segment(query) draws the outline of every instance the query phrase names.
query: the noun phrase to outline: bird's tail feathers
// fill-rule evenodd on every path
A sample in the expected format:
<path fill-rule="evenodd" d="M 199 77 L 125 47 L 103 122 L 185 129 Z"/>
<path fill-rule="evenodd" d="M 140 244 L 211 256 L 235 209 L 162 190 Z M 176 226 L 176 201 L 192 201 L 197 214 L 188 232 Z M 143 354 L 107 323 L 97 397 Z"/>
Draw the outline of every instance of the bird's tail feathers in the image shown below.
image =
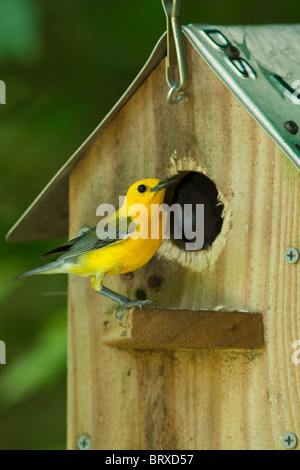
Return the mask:
<path fill-rule="evenodd" d="M 16 280 L 34 275 L 41 274 L 51 274 L 55 273 L 64 272 L 60 269 L 63 265 L 65 260 L 58 260 L 36 268 L 21 274 L 14 279 Z"/>

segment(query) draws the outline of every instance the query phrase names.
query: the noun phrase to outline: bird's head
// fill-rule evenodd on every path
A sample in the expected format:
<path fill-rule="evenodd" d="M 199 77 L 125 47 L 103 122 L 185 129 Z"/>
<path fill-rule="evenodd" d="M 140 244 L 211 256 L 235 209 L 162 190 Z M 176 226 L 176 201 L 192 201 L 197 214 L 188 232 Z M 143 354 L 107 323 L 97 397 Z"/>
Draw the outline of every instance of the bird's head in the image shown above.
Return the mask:
<path fill-rule="evenodd" d="M 164 197 L 166 188 L 178 180 L 175 178 L 170 178 L 163 180 L 158 179 L 154 178 L 148 178 L 136 182 L 128 189 L 126 197 L 128 206 L 135 204 L 142 204 L 146 206 L 150 204 L 162 204 Z"/>

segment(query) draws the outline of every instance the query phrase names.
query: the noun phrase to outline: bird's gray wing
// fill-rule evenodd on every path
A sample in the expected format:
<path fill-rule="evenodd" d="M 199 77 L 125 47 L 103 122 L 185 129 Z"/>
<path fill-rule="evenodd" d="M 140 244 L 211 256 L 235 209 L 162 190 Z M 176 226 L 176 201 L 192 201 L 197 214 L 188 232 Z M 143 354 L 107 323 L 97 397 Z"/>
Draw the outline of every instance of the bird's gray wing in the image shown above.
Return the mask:
<path fill-rule="evenodd" d="M 88 252 L 100 249 L 123 241 L 131 235 L 136 230 L 136 226 L 131 217 L 119 217 L 117 215 L 115 225 L 110 219 L 104 219 L 103 223 L 100 222 L 95 228 L 91 229 L 79 236 L 72 239 L 42 256 L 46 257 L 51 255 L 63 253 L 58 259 L 66 259 L 78 256 Z"/>

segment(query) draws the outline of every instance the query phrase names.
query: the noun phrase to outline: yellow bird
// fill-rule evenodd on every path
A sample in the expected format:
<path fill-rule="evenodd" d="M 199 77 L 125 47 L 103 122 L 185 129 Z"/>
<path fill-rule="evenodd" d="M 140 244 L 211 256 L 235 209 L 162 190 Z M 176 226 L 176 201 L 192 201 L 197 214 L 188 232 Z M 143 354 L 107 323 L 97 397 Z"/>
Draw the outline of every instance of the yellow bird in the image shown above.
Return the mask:
<path fill-rule="evenodd" d="M 103 286 L 102 282 L 105 275 L 122 274 L 134 271 L 145 265 L 154 255 L 162 243 L 165 227 L 165 221 L 161 216 L 159 210 L 164 198 L 166 188 L 175 182 L 175 178 L 161 180 L 154 178 L 148 178 L 134 183 L 128 190 L 123 203 L 120 209 L 101 221 L 96 228 L 91 229 L 47 253 L 43 257 L 61 254 L 57 260 L 19 275 L 16 279 L 38 274 L 73 273 L 85 277 L 91 277 L 92 286 L 95 291 L 117 302 L 122 310 L 118 318 L 121 319 L 127 307 L 141 306 L 151 301 L 133 301 Z"/>

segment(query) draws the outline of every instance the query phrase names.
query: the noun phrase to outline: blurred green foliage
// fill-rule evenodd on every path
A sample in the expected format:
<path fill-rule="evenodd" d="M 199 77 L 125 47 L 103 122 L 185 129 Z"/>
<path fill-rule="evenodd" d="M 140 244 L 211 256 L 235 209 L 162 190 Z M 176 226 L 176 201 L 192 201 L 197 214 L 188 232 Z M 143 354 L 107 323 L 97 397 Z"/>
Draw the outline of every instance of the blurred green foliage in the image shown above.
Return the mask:
<path fill-rule="evenodd" d="M 40 52 L 41 43 L 40 38 L 41 34 L 40 29 L 39 14 L 39 10 L 33 0 L 1 0 L 0 31 L 1 38 L 0 45 L 0 60 L 6 59 L 11 60 L 12 58 L 25 65 L 29 62 L 37 58 Z"/>
<path fill-rule="evenodd" d="M 41 263 L 37 255 L 52 248 L 62 240 L 11 245 L 4 242 L 6 232 L 33 200 L 53 175 L 96 126 L 132 81 L 148 57 L 156 42 L 165 29 L 165 19 L 160 0 L 61 0 L 57 2 L 42 0 L 0 0 L 0 79 L 5 81 L 7 89 L 7 105 L 0 105 L 0 216 L 0 319 L 0 339 L 7 343 L 7 364 L 0 366 L 0 449 L 65 449 L 66 421 L 66 304 L 67 279 L 62 276 L 43 276 L 17 282 L 12 281 L 14 276 Z M 299 21 L 300 3 L 296 0 L 272 0 L 244 2 L 235 0 L 204 2 L 197 0 L 182 0 L 182 23 L 240 24 L 285 23 Z"/>

